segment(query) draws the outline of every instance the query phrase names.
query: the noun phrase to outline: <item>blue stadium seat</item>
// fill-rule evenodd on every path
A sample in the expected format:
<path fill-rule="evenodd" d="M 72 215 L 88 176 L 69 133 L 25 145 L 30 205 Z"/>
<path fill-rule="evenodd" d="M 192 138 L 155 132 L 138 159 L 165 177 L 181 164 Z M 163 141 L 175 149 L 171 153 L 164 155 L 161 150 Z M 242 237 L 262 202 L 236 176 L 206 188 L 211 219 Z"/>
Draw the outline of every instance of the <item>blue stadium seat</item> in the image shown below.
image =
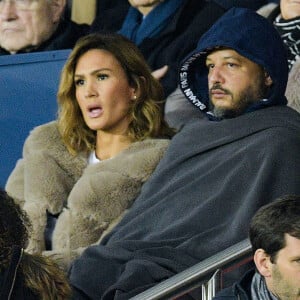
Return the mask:
<path fill-rule="evenodd" d="M 0 114 L 0 187 L 4 187 L 7 179 L 14 167 L 16 162 L 22 155 L 22 150 L 23 144 L 30 131 L 36 126 L 47 122 L 56 118 L 57 106 L 56 96 L 61 70 L 71 50 L 59 50 L 22 54 L 0 56 L 0 101 L 1 105 Z"/>

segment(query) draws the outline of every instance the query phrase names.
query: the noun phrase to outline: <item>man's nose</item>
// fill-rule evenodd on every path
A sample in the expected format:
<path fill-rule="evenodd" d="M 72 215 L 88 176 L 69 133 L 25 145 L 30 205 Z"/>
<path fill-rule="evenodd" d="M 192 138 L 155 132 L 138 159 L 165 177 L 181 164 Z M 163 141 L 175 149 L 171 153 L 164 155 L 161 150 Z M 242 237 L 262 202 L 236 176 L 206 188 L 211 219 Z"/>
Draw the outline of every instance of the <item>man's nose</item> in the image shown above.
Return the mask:
<path fill-rule="evenodd" d="M 208 80 L 210 84 L 219 83 L 224 83 L 224 78 L 222 70 L 220 67 L 215 67 L 212 69 L 210 69 L 208 76 Z"/>

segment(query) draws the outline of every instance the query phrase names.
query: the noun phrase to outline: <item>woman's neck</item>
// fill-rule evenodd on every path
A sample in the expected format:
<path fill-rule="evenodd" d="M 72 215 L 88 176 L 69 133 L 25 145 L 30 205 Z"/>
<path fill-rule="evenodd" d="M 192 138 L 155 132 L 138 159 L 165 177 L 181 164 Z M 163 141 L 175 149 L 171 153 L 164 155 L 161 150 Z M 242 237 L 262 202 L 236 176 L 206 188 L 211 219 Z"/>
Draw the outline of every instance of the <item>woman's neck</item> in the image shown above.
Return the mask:
<path fill-rule="evenodd" d="M 132 142 L 132 141 L 128 136 L 120 135 L 105 134 L 101 133 L 102 134 L 97 134 L 96 147 L 95 151 L 97 159 L 103 160 L 111 158 L 118 154 L 120 152 L 128 148 Z"/>

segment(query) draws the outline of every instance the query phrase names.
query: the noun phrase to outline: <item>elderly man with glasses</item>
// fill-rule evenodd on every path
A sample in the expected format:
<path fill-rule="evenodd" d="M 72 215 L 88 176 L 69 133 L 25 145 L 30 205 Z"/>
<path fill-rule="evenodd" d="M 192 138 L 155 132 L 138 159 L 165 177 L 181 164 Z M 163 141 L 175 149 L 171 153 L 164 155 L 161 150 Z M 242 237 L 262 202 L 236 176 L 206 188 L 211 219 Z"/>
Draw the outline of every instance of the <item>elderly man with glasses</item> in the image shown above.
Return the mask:
<path fill-rule="evenodd" d="M 66 5 L 66 0 L 0 0 L 0 55 L 55 50 L 72 48 L 79 37 L 87 33 L 89 26 L 84 24 L 80 25 L 63 18 L 64 12 Z"/>

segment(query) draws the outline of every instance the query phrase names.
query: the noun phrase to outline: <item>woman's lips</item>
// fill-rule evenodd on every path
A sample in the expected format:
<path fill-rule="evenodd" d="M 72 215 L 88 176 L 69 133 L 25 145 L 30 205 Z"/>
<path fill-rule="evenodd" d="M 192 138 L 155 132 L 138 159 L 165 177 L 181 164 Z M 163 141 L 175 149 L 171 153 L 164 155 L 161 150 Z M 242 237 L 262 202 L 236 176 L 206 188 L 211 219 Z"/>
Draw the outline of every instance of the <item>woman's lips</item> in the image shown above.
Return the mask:
<path fill-rule="evenodd" d="M 89 107 L 88 110 L 88 116 L 91 118 L 97 118 L 102 115 L 103 110 L 101 106 L 92 106 L 94 107 Z"/>

